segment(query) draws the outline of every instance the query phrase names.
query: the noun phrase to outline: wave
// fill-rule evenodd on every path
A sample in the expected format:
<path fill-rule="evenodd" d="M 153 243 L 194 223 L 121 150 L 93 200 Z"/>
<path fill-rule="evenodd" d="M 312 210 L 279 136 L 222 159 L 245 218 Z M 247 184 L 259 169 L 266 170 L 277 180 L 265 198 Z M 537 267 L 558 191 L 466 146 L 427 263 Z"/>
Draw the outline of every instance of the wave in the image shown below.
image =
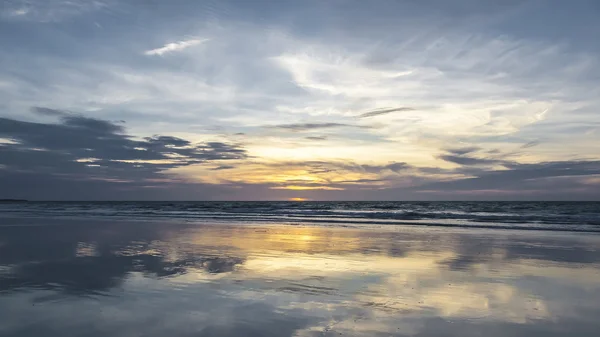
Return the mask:
<path fill-rule="evenodd" d="M 600 203 L 594 202 L 394 202 L 28 202 L 4 204 L 0 205 L 0 216 L 10 217 L 79 218 L 139 219 L 144 220 L 155 219 L 166 220 L 170 219 L 189 222 L 225 221 L 267 223 L 351 225 L 406 225 L 532 230 L 548 230 L 600 232 Z"/>

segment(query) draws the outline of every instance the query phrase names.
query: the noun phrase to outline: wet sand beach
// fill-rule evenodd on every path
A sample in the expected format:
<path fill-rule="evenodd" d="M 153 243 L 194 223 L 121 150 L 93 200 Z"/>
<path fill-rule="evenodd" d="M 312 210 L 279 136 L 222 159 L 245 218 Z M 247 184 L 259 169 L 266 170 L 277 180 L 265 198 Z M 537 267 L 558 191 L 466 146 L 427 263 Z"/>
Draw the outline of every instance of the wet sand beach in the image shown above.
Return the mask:
<path fill-rule="evenodd" d="M 308 226 L 233 224 L 196 224 L 84 220 L 2 219 L 0 231 L 0 336 L 371 336 L 597 336 L 600 326 L 600 235 L 587 233 L 451 228 L 426 228 L 401 226 L 352 228 Z"/>

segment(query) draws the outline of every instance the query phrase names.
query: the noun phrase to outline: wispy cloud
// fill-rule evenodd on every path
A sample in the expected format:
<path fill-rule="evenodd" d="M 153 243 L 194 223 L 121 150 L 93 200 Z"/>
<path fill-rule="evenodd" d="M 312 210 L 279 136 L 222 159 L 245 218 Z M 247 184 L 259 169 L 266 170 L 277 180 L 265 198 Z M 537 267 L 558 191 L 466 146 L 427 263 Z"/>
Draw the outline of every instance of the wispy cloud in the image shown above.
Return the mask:
<path fill-rule="evenodd" d="M 530 148 L 536 146 L 540 144 L 540 141 L 534 140 L 522 145 L 522 146 L 519 148 L 524 149 Z"/>
<path fill-rule="evenodd" d="M 222 165 L 215 167 L 210 170 L 216 171 L 223 170 L 225 170 L 234 169 L 235 167 L 236 166 L 228 165 Z"/>
<path fill-rule="evenodd" d="M 392 108 L 376 110 L 371 111 L 363 113 L 358 116 L 360 118 L 372 117 L 376 116 L 383 115 L 395 112 L 408 111 L 412 111 L 416 109 L 409 107 L 400 107 L 398 108 Z"/>
<path fill-rule="evenodd" d="M 293 131 L 307 131 L 319 129 L 341 128 L 345 127 L 362 128 L 368 128 L 365 126 L 356 125 L 341 123 L 333 123 L 301 123 L 283 124 L 279 125 L 269 126 L 269 128 L 282 129 Z"/>
<path fill-rule="evenodd" d="M 11 19 L 24 20 L 38 22 L 60 22 L 67 18 L 74 17 L 80 15 L 92 13 L 96 11 L 117 7 L 119 2 L 115 0 L 72 1 L 70 0 L 13 0 L 9 1 L 4 1 L 0 9 L 0 16 Z"/>
<path fill-rule="evenodd" d="M 12 16 L 19 16 L 26 15 L 29 11 L 29 9 L 27 8 L 22 8 L 11 11 L 10 14 Z"/>
<path fill-rule="evenodd" d="M 503 161 L 494 159 L 484 158 L 477 158 L 468 156 L 458 155 L 453 155 L 447 154 L 445 155 L 441 155 L 439 158 L 448 162 L 454 163 L 456 164 L 468 166 L 485 165 L 494 165 L 506 163 Z"/>
<path fill-rule="evenodd" d="M 54 109 L 43 107 L 32 107 L 31 110 L 34 113 L 41 115 L 47 116 L 64 117 L 69 115 L 69 113 L 62 110 Z"/>
<path fill-rule="evenodd" d="M 446 151 L 452 154 L 457 155 L 463 155 L 478 151 L 479 150 L 482 148 L 474 146 L 470 146 L 468 147 L 452 148 L 446 149 Z"/>
<path fill-rule="evenodd" d="M 161 56 L 167 53 L 184 50 L 185 49 L 197 45 L 207 42 L 210 39 L 193 39 L 189 40 L 184 40 L 176 42 L 166 44 L 162 47 L 150 50 L 144 52 L 145 55 L 156 55 Z"/>

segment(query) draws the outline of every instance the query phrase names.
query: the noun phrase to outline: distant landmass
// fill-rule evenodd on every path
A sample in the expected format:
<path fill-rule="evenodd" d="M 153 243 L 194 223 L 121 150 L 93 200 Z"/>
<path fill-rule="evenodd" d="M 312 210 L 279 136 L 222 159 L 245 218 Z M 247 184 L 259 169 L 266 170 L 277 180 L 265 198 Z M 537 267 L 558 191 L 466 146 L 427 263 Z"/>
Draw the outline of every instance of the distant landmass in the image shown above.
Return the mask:
<path fill-rule="evenodd" d="M 0 202 L 26 202 L 29 200 L 21 199 L 0 199 Z"/>

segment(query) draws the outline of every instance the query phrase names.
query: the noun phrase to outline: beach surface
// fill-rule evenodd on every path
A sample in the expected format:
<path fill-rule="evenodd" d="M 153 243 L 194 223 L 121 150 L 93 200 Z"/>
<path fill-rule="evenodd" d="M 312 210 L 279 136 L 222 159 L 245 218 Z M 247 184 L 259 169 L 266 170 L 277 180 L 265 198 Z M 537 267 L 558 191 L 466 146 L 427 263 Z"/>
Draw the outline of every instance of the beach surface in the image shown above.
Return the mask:
<path fill-rule="evenodd" d="M 83 219 L 1 218 L 0 225 L 0 336 L 423 336 L 598 336 L 600 322 L 600 235 L 591 233 L 407 226 L 359 227 L 233 223 L 204 224 L 175 222 Z"/>

